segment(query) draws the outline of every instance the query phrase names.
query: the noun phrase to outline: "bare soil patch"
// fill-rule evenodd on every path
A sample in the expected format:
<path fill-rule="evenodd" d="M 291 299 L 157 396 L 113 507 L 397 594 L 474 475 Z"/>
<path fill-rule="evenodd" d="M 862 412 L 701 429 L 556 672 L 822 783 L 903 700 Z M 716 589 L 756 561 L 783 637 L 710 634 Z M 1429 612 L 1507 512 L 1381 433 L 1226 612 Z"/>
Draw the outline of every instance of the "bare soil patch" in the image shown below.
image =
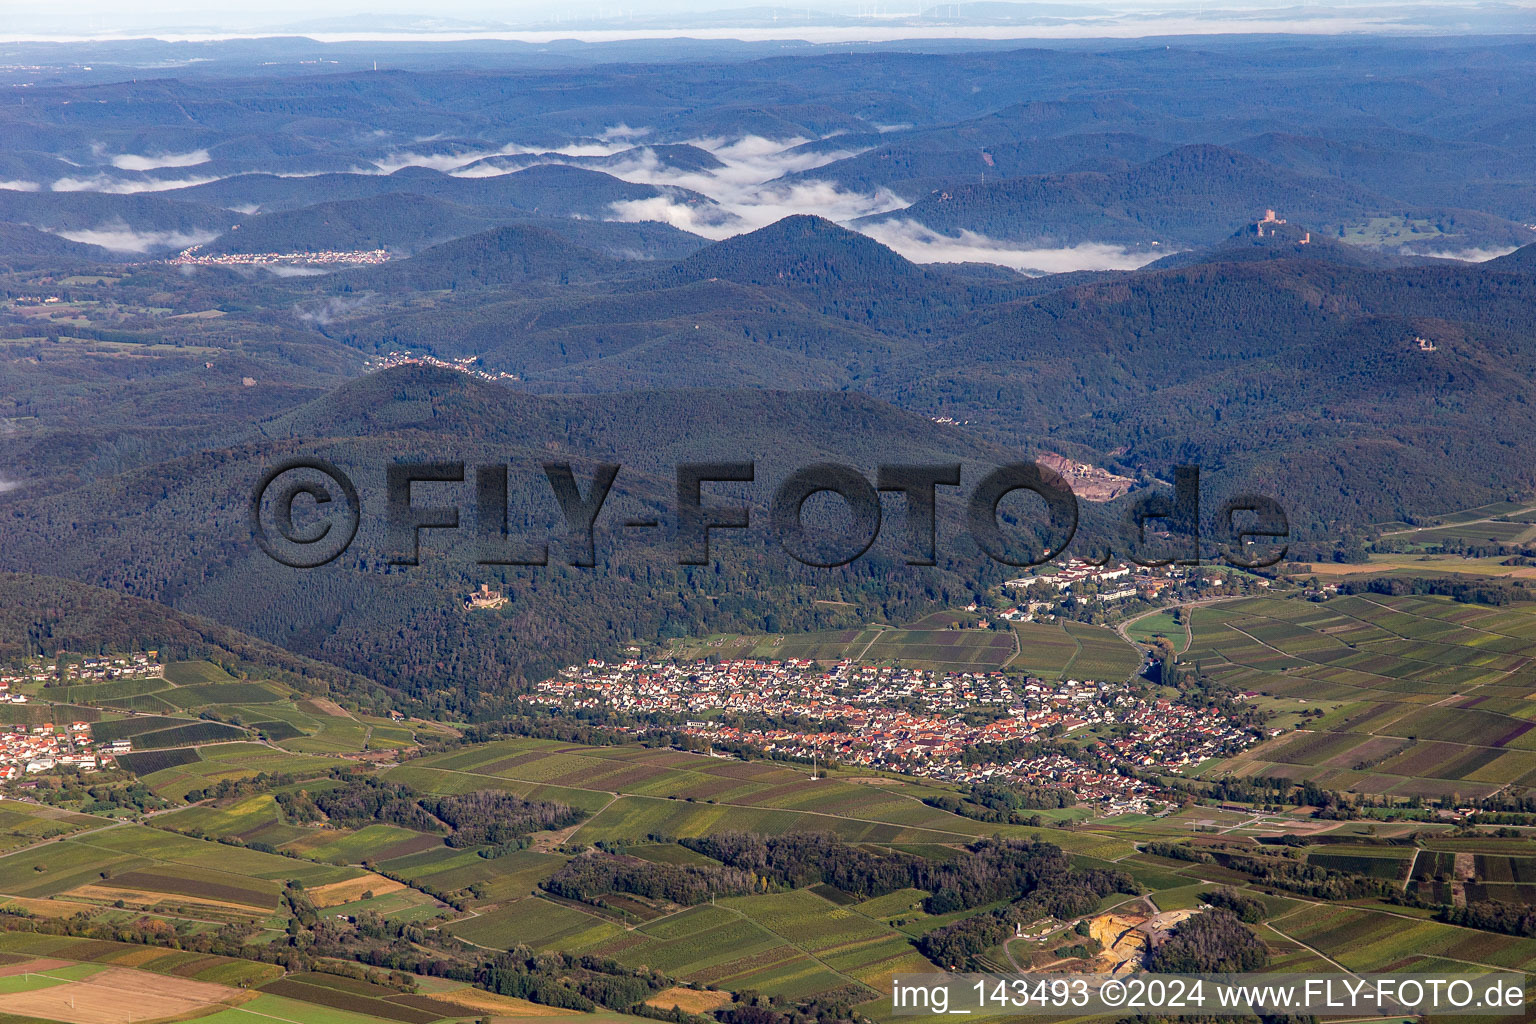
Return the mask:
<path fill-rule="evenodd" d="M 429 995 L 397 997 L 395 1001 L 417 1008 L 441 1013 L 444 1016 L 457 1016 L 468 1010 L 493 1016 L 512 1017 L 543 1017 L 569 1015 L 568 1011 L 478 989 L 466 987 Z"/>
<path fill-rule="evenodd" d="M 318 710 L 330 716 L 344 718 L 352 718 L 352 715 L 333 701 L 326 698 L 312 697 L 306 702 L 311 704 Z"/>
<path fill-rule="evenodd" d="M 249 905 L 175 893 L 119 888 L 108 885 L 83 885 L 64 894 L 82 899 L 109 902 L 121 900 L 128 906 L 141 909 L 163 905 L 216 908 L 237 911 L 246 915 L 255 916 L 259 913 Z M 70 914 L 80 908 L 78 904 L 67 908 Z"/>
<path fill-rule="evenodd" d="M 73 966 L 73 962 L 64 960 L 43 958 L 25 960 L 21 962 L 0 966 L 0 978 L 25 974 L 43 973 L 50 970 L 69 966 Z"/>
<path fill-rule="evenodd" d="M 237 1001 L 250 995 L 232 987 L 114 967 L 100 972 L 87 979 L 32 991 L 0 995 L 0 1012 L 78 1024 L 125 1024 L 187 1014 L 221 1002 Z"/>
<path fill-rule="evenodd" d="M 682 987 L 674 987 L 661 992 L 646 1001 L 646 1005 L 665 1010 L 669 1010 L 676 1006 L 688 1013 L 705 1014 L 731 1002 L 733 997 L 729 991 L 704 991 Z"/>
<path fill-rule="evenodd" d="M 353 902 L 361 898 L 364 892 L 372 892 L 376 897 L 406 888 L 403 884 L 380 875 L 369 873 L 359 878 L 322 885 L 306 890 L 317 908 L 325 908 Z"/>

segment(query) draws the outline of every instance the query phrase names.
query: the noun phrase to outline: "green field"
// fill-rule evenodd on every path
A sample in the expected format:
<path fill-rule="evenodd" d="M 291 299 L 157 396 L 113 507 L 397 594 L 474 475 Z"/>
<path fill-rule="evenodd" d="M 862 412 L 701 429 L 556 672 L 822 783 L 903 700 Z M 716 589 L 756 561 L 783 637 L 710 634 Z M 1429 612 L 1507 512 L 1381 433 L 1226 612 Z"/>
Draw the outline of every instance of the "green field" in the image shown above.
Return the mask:
<path fill-rule="evenodd" d="M 685 659 L 706 657 L 775 659 L 804 658 L 833 662 L 846 658 L 873 665 L 893 665 L 939 672 L 1010 670 L 1051 679 L 1071 677 L 1119 681 L 1129 677 L 1141 660 L 1138 652 L 1107 628 L 1071 623 L 1056 625 L 1023 622 L 1011 624 L 1011 630 L 932 628 L 955 617 L 935 614 L 905 628 L 875 625 L 864 628 L 816 633 L 761 636 L 718 635 L 699 640 L 674 641 L 668 652 Z"/>
<path fill-rule="evenodd" d="M 913 950 L 907 938 L 877 918 L 833 904 L 805 890 L 780 894 L 735 898 L 678 912 L 633 928 L 534 896 L 514 901 L 498 911 L 452 927 L 454 935 L 500 949 L 521 941 L 540 949 L 568 949 L 608 956 L 626 964 L 651 966 L 684 979 L 731 988 L 748 988 L 788 998 L 801 998 L 849 984 L 867 984 L 878 990 L 889 984 L 888 974 L 898 971 L 932 971 L 933 967 Z"/>
<path fill-rule="evenodd" d="M 1339 235 L 1339 240 L 1351 245 L 1386 246 L 1412 241 L 1421 241 L 1439 236 L 1443 233 L 1432 220 L 1396 215 L 1372 216 L 1361 222 L 1344 226 Z"/>
<path fill-rule="evenodd" d="M 1176 640 L 1176 646 L 1182 647 L 1184 630 L 1182 626 L 1174 621 L 1173 614 L 1165 611 L 1142 617 L 1135 621 L 1127 630 L 1130 636 L 1139 640 L 1147 640 L 1160 635 Z"/>
<path fill-rule="evenodd" d="M 1269 927 L 1280 935 L 1305 943 L 1352 971 L 1412 971 L 1414 964 L 1440 959 L 1450 959 L 1481 968 L 1526 970 L 1536 959 L 1536 940 L 1517 938 L 1339 906 L 1308 905 L 1272 920 Z"/>
<path fill-rule="evenodd" d="M 138 970 L 239 987 L 269 982 L 282 974 L 282 967 L 248 960 L 169 950 L 156 953 L 139 944 L 17 932 L 0 933 L 0 951 L 7 956 L 55 958 L 82 962 L 73 967 L 51 968 L 44 972 L 50 977 L 71 980 L 99 971 L 103 966 L 130 966 Z"/>
<path fill-rule="evenodd" d="M 173 799 L 182 799 L 189 790 L 204 788 L 221 780 L 248 778 L 263 772 L 325 775 L 337 762 L 331 759 L 292 753 L 253 743 L 226 743 L 202 749 L 200 758 L 195 762 L 155 771 L 143 777 L 155 792 Z"/>
<path fill-rule="evenodd" d="M 145 902 L 177 906 L 179 897 L 191 897 L 188 907 L 210 902 L 258 917 L 276 908 L 281 881 L 298 879 L 311 886 L 361 876 L 357 868 L 329 866 L 191 838 L 141 825 L 119 824 L 67 839 L 0 857 L 0 892 L 29 898 L 62 898 L 88 902 L 106 898 L 93 893 L 102 888 L 142 894 Z"/>
<path fill-rule="evenodd" d="M 214 683 L 231 683 L 235 681 L 224 669 L 210 662 L 204 661 L 181 661 L 167 665 L 164 673 L 167 680 L 178 686 L 187 686 Z"/>
<path fill-rule="evenodd" d="M 99 818 L 12 800 L 0 800 L 0 853 L 78 832 L 84 829 L 102 826 L 105 822 Z"/>

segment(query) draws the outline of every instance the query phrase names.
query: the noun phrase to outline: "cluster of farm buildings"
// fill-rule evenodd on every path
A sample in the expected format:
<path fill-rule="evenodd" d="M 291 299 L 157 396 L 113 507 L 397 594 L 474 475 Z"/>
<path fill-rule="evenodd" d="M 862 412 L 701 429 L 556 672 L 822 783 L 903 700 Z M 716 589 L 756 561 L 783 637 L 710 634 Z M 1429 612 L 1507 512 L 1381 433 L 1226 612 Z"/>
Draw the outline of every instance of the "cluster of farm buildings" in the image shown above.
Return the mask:
<path fill-rule="evenodd" d="M 1130 774 L 1137 769 L 1177 773 L 1208 758 L 1244 749 L 1257 735 L 1213 708 L 1197 708 L 1141 693 L 1125 682 L 1019 680 L 1000 672 L 946 673 L 840 662 L 828 670 L 807 659 L 677 662 L 629 660 L 611 664 L 595 660 L 566 668 L 522 699 L 535 705 L 610 710 L 683 722 L 683 732 L 713 742 L 741 742 L 794 756 L 812 756 L 950 781 L 1048 785 L 1070 788 L 1080 800 L 1119 805 L 1146 799 L 1153 788 Z M 970 763 L 961 755 L 976 745 L 1046 738 L 1096 726 L 1109 726 L 1098 734 L 1098 750 L 1112 766 L 1106 769 L 1057 754 L 1034 754 L 994 763 Z M 798 719 L 827 724 L 822 730 L 780 723 Z"/>

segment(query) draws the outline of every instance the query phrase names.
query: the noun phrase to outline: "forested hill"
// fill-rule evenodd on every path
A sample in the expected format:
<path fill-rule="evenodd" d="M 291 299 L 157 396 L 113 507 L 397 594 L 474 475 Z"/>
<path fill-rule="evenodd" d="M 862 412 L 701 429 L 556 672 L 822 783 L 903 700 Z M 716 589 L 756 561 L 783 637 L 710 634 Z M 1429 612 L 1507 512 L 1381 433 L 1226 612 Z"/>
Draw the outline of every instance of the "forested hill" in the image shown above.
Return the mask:
<path fill-rule="evenodd" d="M 448 241 L 421 251 L 410 259 L 393 262 L 358 274 L 353 287 L 428 290 L 488 289 L 539 281 L 553 282 L 563 285 L 618 274 L 621 262 L 566 239 L 547 228 L 521 224 L 508 226 Z"/>
<path fill-rule="evenodd" d="M 186 199 L 217 195 L 223 202 L 235 202 L 244 195 L 277 197 L 276 202 L 246 202 L 259 211 L 242 219 L 205 249 L 214 253 L 293 252 L 384 248 L 408 253 L 497 225 L 537 218 L 560 220 L 603 220 L 613 203 L 666 197 L 670 201 L 703 208 L 713 206 L 712 200 L 687 190 L 631 184 L 597 171 L 561 166 L 541 166 L 498 177 L 478 178 L 455 177 L 422 168 L 406 168 L 389 175 L 327 175 L 327 184 L 312 186 L 308 179 L 278 179 L 275 187 L 266 176 L 250 176 L 167 193 L 166 203 L 185 193 Z"/>
<path fill-rule="evenodd" d="M 711 206 L 707 197 L 681 188 L 634 184 L 596 170 L 560 165 L 542 165 L 495 176 L 455 176 L 425 167 L 405 167 L 388 174 L 346 173 L 299 177 L 286 177 L 264 174 L 242 175 L 162 193 L 167 199 L 232 207 L 259 206 L 263 212 L 288 212 L 321 203 L 375 198 L 384 195 L 411 195 L 467 206 L 510 207 L 547 216 L 601 216 L 611 202 L 668 197 L 680 202 Z"/>
<path fill-rule="evenodd" d="M 916 414 L 964 421 L 994 443 L 1018 450 L 1072 450 L 1130 475 L 1200 461 L 1215 488 L 1264 488 L 1292 502 L 1298 529 L 1317 535 L 1353 524 L 1479 504 L 1536 483 L 1536 466 L 1518 440 L 1535 406 L 1536 274 L 1522 268 L 1522 254 L 1480 265 L 1392 256 L 1341 244 L 1301 222 L 1247 226 L 1213 249 L 1183 253 L 1139 272 L 1070 275 L 1056 281 L 970 275 L 914 265 L 874 241 L 818 218 L 795 217 L 706 248 L 651 277 L 631 265 L 587 286 L 493 292 L 463 309 L 416 307 L 350 317 L 326 328 L 328 336 L 365 349 L 427 348 L 445 357 L 477 355 L 484 366 L 516 373 L 527 389 L 549 392 L 661 391 L 681 386 L 848 389 L 875 395 Z"/>
<path fill-rule="evenodd" d="M 241 253 L 281 253 L 386 249 L 396 253 L 409 252 L 476 232 L 509 218 L 499 211 L 462 205 L 406 193 L 322 203 L 300 210 L 263 214 L 245 218 L 203 250 L 208 254 Z"/>
<path fill-rule="evenodd" d="M 297 688 L 312 693 L 359 694 L 376 685 L 359 675 L 294 653 L 205 618 L 179 612 L 160 603 L 61 578 L 25 573 L 0 572 L 0 657 L 11 658 L 32 654 L 52 654 L 62 651 L 89 654 L 157 649 L 164 660 L 211 660 L 234 670 L 245 668 L 281 678 Z"/>
<path fill-rule="evenodd" d="M 835 288 L 855 290 L 877 289 L 898 293 L 905 289 L 933 287 L 936 277 L 876 241 L 816 216 L 790 215 L 766 227 L 716 243 L 677 263 L 670 276 L 677 281 L 696 281 L 711 278 L 721 278 L 743 284 L 805 287 L 819 294 Z"/>
<path fill-rule="evenodd" d="M 1490 261 L 1487 266 L 1492 269 L 1536 273 L 1536 242 Z"/>
<path fill-rule="evenodd" d="M 914 264 L 879 242 L 819 217 L 795 214 L 758 230 L 715 243 L 686 258 L 661 277 L 662 284 L 676 286 L 692 282 L 721 280 L 765 289 L 774 296 L 792 296 L 808 308 L 837 320 L 849 320 L 889 334 L 894 327 L 906 332 L 927 320 L 930 328 L 946 306 L 953 308 L 989 299 L 987 284 L 980 286 L 949 280 L 939 273 Z M 1010 294 L 1009 284 L 1006 280 L 995 286 L 995 292 Z"/>
<path fill-rule="evenodd" d="M 423 168 L 406 168 L 389 175 L 326 175 L 331 184 L 313 191 L 338 198 L 316 202 L 308 179 L 279 179 L 276 187 L 264 176 L 236 179 L 166 194 L 200 197 L 206 188 L 226 202 L 238 201 L 244 192 L 264 197 L 275 195 L 277 201 L 257 204 L 261 211 L 240 221 L 207 249 L 211 252 L 274 252 L 382 248 L 410 252 L 490 227 L 533 217 L 602 221 L 614 203 L 666 197 L 670 201 L 703 208 L 715 205 L 706 197 L 680 189 L 631 184 L 597 171 L 550 164 L 496 177 L 456 177 Z"/>
<path fill-rule="evenodd" d="M 1297 527 L 1311 532 L 1331 522 L 1381 522 L 1422 505 L 1430 493 L 1440 508 L 1465 507 L 1536 487 L 1536 460 L 1519 438 L 1536 427 L 1536 349 L 1536 276 L 1460 264 L 1377 270 L 1317 261 L 1282 259 L 1137 273 L 1117 281 L 1071 288 L 1012 306 L 993 319 L 870 377 L 859 386 L 913 405 L 964 409 L 989 436 L 1051 436 L 1105 451 L 1119 447 L 1130 465 L 1199 462 L 1214 487 L 1221 481 L 1285 498 Z"/>
<path fill-rule="evenodd" d="M 1192 266 L 1203 263 L 1222 263 L 1282 259 L 1295 259 L 1330 262 L 1351 266 L 1383 269 L 1404 266 L 1423 261 L 1414 257 L 1394 255 L 1341 243 L 1307 227 L 1288 222 L 1272 224 L 1257 223 L 1247 225 L 1216 246 L 1192 249 L 1161 258 L 1142 269 L 1150 271 Z"/>
<path fill-rule="evenodd" d="M 793 172 L 778 180 L 786 183 L 834 180 L 846 188 L 889 188 L 902 198 L 912 200 L 960 183 L 1090 171 L 1113 173 L 1140 164 L 1173 148 L 1167 142 L 1131 132 L 1086 131 L 1052 139 L 1050 145 L 1042 145 L 1030 122 L 1015 121 L 1008 111 L 977 121 L 904 133 L 898 142 L 878 138 L 876 147 L 807 171 Z"/>
<path fill-rule="evenodd" d="M 894 515 L 871 554 L 843 570 L 814 570 L 793 564 L 771 540 L 762 512 L 778 481 L 795 468 L 824 460 L 855 465 L 872 477 L 879 462 L 963 463 L 969 485 L 987 468 L 1020 456 L 869 397 L 851 393 L 683 390 L 556 398 L 535 396 L 449 371 L 409 367 L 373 374 L 264 424 L 239 445 L 185 457 L 57 495 L 11 503 L 0 569 L 53 572 L 205 615 L 267 640 L 465 711 L 502 692 L 509 681 L 530 678 L 629 639 L 733 629 L 767 630 L 848 625 L 871 618 L 907 618 L 940 601 L 966 600 L 1003 576 L 1003 567 L 980 562 L 959 528 L 955 498 L 943 504 L 939 567 L 908 567 L 905 524 Z M 549 538 L 550 565 L 519 570 L 475 565 L 473 482 L 423 490 L 416 500 L 451 499 L 462 507 L 462 531 L 426 533 L 419 567 L 389 567 L 382 467 L 404 457 L 508 464 L 512 543 Z M 354 478 L 362 498 L 363 524 L 347 553 L 318 570 L 281 567 L 255 548 L 246 516 L 252 489 L 266 467 L 294 454 L 328 458 Z M 708 486 L 709 504 L 754 503 L 754 529 L 716 534 L 711 567 L 679 567 L 673 539 L 677 462 L 704 460 L 756 460 L 756 484 Z M 585 494 L 594 460 L 610 459 L 624 466 L 598 523 L 595 569 L 578 569 L 540 463 L 571 461 Z M 462 598 L 482 582 L 507 588 L 511 604 L 493 613 L 467 613 Z M 631 518 L 660 520 L 656 531 L 625 530 Z"/>
<path fill-rule="evenodd" d="M 54 267 L 109 262 L 114 260 L 113 254 L 95 245 L 76 243 L 25 225 L 0 223 L 0 273 L 44 267 Z"/>
<path fill-rule="evenodd" d="M 153 193 L 121 194 L 97 192 L 62 192 L 19 190 L 0 188 L 0 222 L 28 226 L 53 233 L 100 230 L 104 228 L 154 233 L 180 241 L 186 238 L 201 240 L 226 231 L 241 218 L 239 214 L 207 204 L 180 201 Z M 169 242 L 162 242 L 160 248 L 170 248 Z"/>
<path fill-rule="evenodd" d="M 464 171 L 472 176 L 522 170 L 532 166 L 550 164 L 602 170 L 628 168 L 639 162 L 654 164 L 672 171 L 693 172 L 718 170 L 726 165 L 710 151 L 690 143 L 667 143 L 636 146 L 606 155 L 576 155 L 556 152 L 508 154 L 483 157 L 465 165 Z"/>
<path fill-rule="evenodd" d="M 707 246 L 670 267 L 648 269 L 631 261 L 592 287 L 502 291 L 464 309 L 422 304 L 353 317 L 325 329 L 333 337 L 363 349 L 428 348 L 442 356 L 476 355 L 487 366 L 516 374 L 538 388 L 557 390 L 610 390 L 688 386 L 722 387 L 823 388 L 845 386 L 854 376 L 970 322 L 977 308 L 1030 294 L 1029 282 L 1017 276 L 949 276 L 914 265 L 877 242 L 816 217 L 791 217 L 759 230 Z M 455 281 L 471 275 L 467 261 L 458 261 Z M 362 274 L 364 284 L 393 270 Z"/>
<path fill-rule="evenodd" d="M 1215 230 L 1230 232 L 1265 208 L 1283 210 L 1288 217 L 1335 234 L 1344 225 L 1378 213 L 1392 212 L 1441 222 L 1446 236 L 1475 231 L 1478 240 L 1501 239 L 1513 245 L 1530 237 L 1526 228 L 1491 215 L 1454 209 L 1404 209 L 1403 205 L 1336 178 L 1298 174 L 1220 145 L 1201 144 L 1181 147 L 1124 171 L 1071 173 L 952 185 L 919 199 L 906 209 L 869 218 L 870 222 L 913 220 L 933 230 L 952 235 L 967 229 L 1000 238 L 1043 244 L 1072 245 L 1087 242 L 1206 244 Z"/>
<path fill-rule="evenodd" d="M 427 367 L 406 366 L 366 376 L 251 429 L 248 440 L 306 441 L 340 437 L 381 437 L 425 431 L 451 441 L 505 445 L 507 450 L 547 450 L 583 460 L 616 457 L 639 470 L 669 472 L 673 462 L 685 458 L 757 459 L 792 466 L 841 454 L 847 462 L 889 457 L 958 458 L 966 462 L 1005 459 L 1011 451 L 858 392 L 793 390 L 666 389 L 594 395 L 547 396 L 480 381 L 455 372 Z"/>

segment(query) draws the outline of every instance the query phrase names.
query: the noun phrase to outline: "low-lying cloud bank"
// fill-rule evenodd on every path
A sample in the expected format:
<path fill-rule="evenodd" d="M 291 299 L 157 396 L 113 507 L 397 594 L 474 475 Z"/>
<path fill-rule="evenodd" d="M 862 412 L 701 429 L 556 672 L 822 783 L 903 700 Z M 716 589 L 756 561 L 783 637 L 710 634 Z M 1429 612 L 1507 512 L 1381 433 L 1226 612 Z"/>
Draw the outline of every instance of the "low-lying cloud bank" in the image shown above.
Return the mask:
<path fill-rule="evenodd" d="M 293 308 L 294 315 L 301 321 L 324 326 L 336 319 L 348 317 L 368 308 L 373 305 L 375 298 L 372 292 L 350 297 L 335 296 L 298 304 Z"/>
<path fill-rule="evenodd" d="M 719 165 L 707 168 L 675 166 L 644 143 L 655 131 L 619 123 L 590 138 L 551 148 L 516 144 L 433 153 L 433 138 L 424 138 L 357 169 L 357 173 L 390 174 L 407 167 L 423 167 L 464 177 L 495 177 L 542 164 L 584 165 L 582 158 L 605 158 L 596 169 L 628 183 L 687 190 L 708 197 L 713 204 L 690 203 L 678 194 L 612 203 L 608 219 L 626 222 L 661 222 L 715 241 L 753 231 L 795 214 L 817 215 L 860 231 L 917 263 L 982 262 L 1042 275 L 1080 270 L 1133 270 L 1168 254 L 1170 250 L 1093 243 L 1057 248 L 1029 248 L 971 231 L 946 236 L 908 219 L 859 224 L 861 218 L 905 209 L 911 201 L 885 188 L 861 191 L 806 173 L 865 151 L 867 146 L 808 146 L 809 138 L 773 139 L 761 136 L 695 138 L 678 143 L 708 152 Z M 133 254 L 211 242 L 217 233 L 134 230 L 119 222 L 88 230 L 54 231 L 62 237 Z M 211 176 L 123 181 L 108 174 L 82 175 L 53 182 L 51 190 L 126 193 L 172 189 L 219 180 Z M 147 156 L 130 154 L 111 158 L 112 165 L 126 171 L 191 166 L 209 160 L 205 149 L 188 153 Z M 1501 251 L 1443 254 L 1457 259 L 1488 259 Z M 0 187 L 38 190 L 33 182 L 0 182 Z"/>
<path fill-rule="evenodd" d="M 270 265 L 263 268 L 275 276 L 281 278 L 288 278 L 322 276 L 331 271 L 318 267 Z"/>
<path fill-rule="evenodd" d="M 904 209 L 910 202 L 883 187 L 870 192 L 850 191 L 834 181 L 802 177 L 786 182 L 783 176 L 803 173 L 862 152 L 862 148 L 814 150 L 803 147 L 808 139 L 773 140 L 756 135 L 737 139 L 709 138 L 690 140 L 688 144 L 710 152 L 722 166 L 703 170 L 682 170 L 667 164 L 646 146 L 630 150 L 626 157 L 603 167 L 603 171 L 631 183 L 683 188 L 710 197 L 716 206 L 691 205 L 668 196 L 611 203 L 611 218 L 627 222 L 658 221 L 715 240 L 755 230 L 791 215 L 812 214 L 852 227 L 918 263 L 985 262 L 1036 274 L 1086 270 L 1133 270 L 1169 253 L 1165 250 L 1141 251 L 1114 245 L 1092 243 L 1057 249 L 1023 248 L 966 230 L 957 236 L 943 236 L 912 221 L 900 220 L 868 225 L 854 223 L 862 217 Z M 545 153 L 518 166 L 561 162 Z M 477 176 L 492 171 L 482 165 L 465 172 Z"/>
<path fill-rule="evenodd" d="M 703 170 L 682 170 L 664 163 L 651 148 L 636 149 L 628 158 L 602 168 L 607 173 L 631 183 L 684 188 L 707 196 L 718 204 L 718 210 L 707 210 L 662 198 L 613 203 L 614 220 L 657 220 L 716 240 L 756 229 L 794 214 L 813 214 L 838 222 L 903 208 L 909 203 L 885 188 L 866 193 L 848 190 L 831 181 L 812 180 L 780 181 L 783 176 L 812 169 L 858 153 L 859 149 L 817 152 L 799 149 L 809 139 L 772 140 L 755 135 L 733 140 L 715 138 L 692 140 L 689 144 L 709 152 L 722 166 Z"/>
<path fill-rule="evenodd" d="M 142 231 L 134 229 L 119 219 L 91 229 L 77 230 L 50 229 L 50 233 L 74 242 L 99 246 L 115 252 L 145 253 L 155 249 L 181 249 L 210 242 L 218 237 L 218 232 L 204 231 L 181 232 L 177 231 Z"/>
<path fill-rule="evenodd" d="M 800 214 L 815 214 L 836 222 L 846 222 L 864 216 L 903 208 L 906 204 L 886 190 L 871 194 L 844 191 L 831 182 L 804 182 L 791 185 L 767 186 L 736 196 L 710 196 L 718 205 L 713 207 L 690 205 L 667 196 L 610 203 L 611 219 L 628 222 L 659 221 L 716 240 L 755 230 L 789 216 Z"/>
<path fill-rule="evenodd" d="M 113 194 L 132 194 L 146 192 L 163 191 L 195 186 L 219 180 L 219 176 L 205 176 L 174 179 L 140 179 L 124 180 L 111 177 L 105 174 L 99 174 L 88 177 L 66 177 L 58 179 L 51 184 L 50 190 L 57 192 L 86 191 Z"/>
<path fill-rule="evenodd" d="M 205 148 L 184 153 L 149 155 L 123 154 L 110 158 L 111 165 L 121 170 L 138 171 L 146 171 L 169 167 L 174 168 L 194 166 L 209 162 L 211 158 L 209 153 Z"/>
<path fill-rule="evenodd" d="M 1413 254 L 1434 258 L 1447 259 L 1475 263 L 1479 263 L 1503 256 L 1515 251 L 1519 247 L 1513 246 L 1486 248 L 1471 248 L 1455 250 L 1417 251 Z"/>
<path fill-rule="evenodd" d="M 607 128 L 595 138 L 548 148 L 515 144 L 483 149 L 431 152 L 431 139 L 417 140 L 418 149 L 392 151 L 358 173 L 390 174 L 407 167 L 422 167 L 466 177 L 498 176 L 542 164 L 582 165 L 578 158 L 608 158 L 598 170 L 630 183 L 687 190 L 709 197 L 714 205 L 692 203 L 671 195 L 612 203 L 608 217 L 623 222 L 661 222 L 715 241 L 753 231 L 795 214 L 813 214 L 858 230 L 918 263 L 985 262 L 1032 273 L 1136 269 L 1167 253 L 1091 243 L 1056 249 L 1025 248 L 969 231 L 947 237 L 906 219 L 858 225 L 859 218 L 904 209 L 911 201 L 886 189 L 851 190 L 832 180 L 820 180 L 805 173 L 865 151 L 864 146 L 808 148 L 809 138 L 772 139 L 760 136 L 694 138 L 684 143 L 710 153 L 720 165 L 708 168 L 681 168 L 666 162 L 652 147 L 636 143 L 653 135 L 653 129 L 619 124 Z M 183 247 L 212 240 L 214 234 L 138 231 L 116 223 L 87 231 L 54 232 L 68 238 L 127 253 Z M 61 179 L 50 187 L 56 191 L 83 190 L 122 193 L 163 190 L 205 183 L 214 177 L 123 181 L 99 174 Z M 205 150 L 191 153 L 111 158 L 113 165 L 128 171 L 193 165 L 209 159 Z M 36 189 L 35 183 L 11 184 Z"/>
<path fill-rule="evenodd" d="M 18 480 L 11 480 L 4 477 L 0 477 L 0 493 L 4 493 L 13 490 L 17 489 L 23 486 L 23 482 Z"/>
<path fill-rule="evenodd" d="M 1027 273 L 1051 274 L 1083 270 L 1135 270 L 1175 251 L 1158 249 L 1147 251 L 1100 243 L 1086 243 L 1060 248 L 1025 248 L 969 231 L 961 231 L 958 236 L 944 236 L 912 220 L 895 220 L 859 226 L 858 230 L 915 263 L 946 263 L 977 262 L 1001 265 Z"/>
<path fill-rule="evenodd" d="M 538 157 L 547 155 L 573 157 L 601 157 L 615 155 L 633 147 L 633 143 L 615 137 L 601 141 L 577 143 L 551 148 L 544 148 L 514 144 L 496 148 L 447 153 L 425 153 L 408 150 L 392 152 L 372 162 L 372 170 L 360 169 L 358 173 L 378 173 L 387 175 L 408 167 L 421 167 L 452 174 L 475 163 L 493 158 L 525 156 Z M 510 172 L 506 169 L 485 167 L 466 170 L 464 176 L 495 176 Z M 558 160 L 530 159 L 525 167 L 540 163 L 558 163 Z M 646 132 L 650 129 L 632 129 L 616 126 L 626 132 Z"/>

